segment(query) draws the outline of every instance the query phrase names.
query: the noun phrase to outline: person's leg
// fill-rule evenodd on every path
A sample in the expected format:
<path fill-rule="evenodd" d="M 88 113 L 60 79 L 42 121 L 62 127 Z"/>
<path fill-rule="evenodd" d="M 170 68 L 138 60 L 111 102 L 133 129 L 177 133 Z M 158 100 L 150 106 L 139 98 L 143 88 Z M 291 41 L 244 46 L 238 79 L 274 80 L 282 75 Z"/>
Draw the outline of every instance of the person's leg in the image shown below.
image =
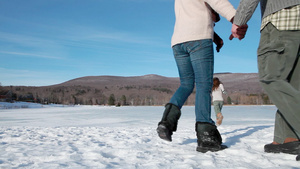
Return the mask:
<path fill-rule="evenodd" d="M 164 111 L 162 119 L 158 124 L 157 132 L 160 138 L 168 141 L 172 141 L 172 137 L 173 132 L 177 130 L 177 127 L 178 121 L 181 115 L 181 111 L 180 110 L 189 96 L 193 91 L 194 87 L 194 75 L 193 70 L 190 59 L 190 56 L 185 47 L 184 44 L 178 44 L 173 47 L 173 51 L 177 66 L 180 78 L 180 86 L 177 90 L 172 97 L 170 101 L 165 107 L 165 111 Z"/>
<path fill-rule="evenodd" d="M 214 101 L 213 103 L 215 115 L 217 118 L 217 114 L 221 112 L 220 111 L 219 101 Z"/>
<path fill-rule="evenodd" d="M 218 151 L 227 147 L 222 145 L 222 138 L 214 123 L 214 122 L 211 118 L 211 92 L 213 81 L 213 68 L 214 60 L 212 39 L 207 39 L 205 40 L 195 41 L 185 44 L 187 49 L 190 55 L 195 77 L 196 89 L 195 109 L 196 121 L 195 129 L 197 137 L 197 141 L 198 145 L 196 149 L 198 151 L 204 153 L 208 151 Z"/>
<path fill-rule="evenodd" d="M 290 142 L 299 140 L 299 136 L 296 133 L 294 129 L 294 127 L 290 126 L 290 125 L 286 119 L 285 119 L 283 114 L 278 110 L 276 113 L 275 123 L 274 136 L 274 143 L 281 143 L 279 144 Z M 300 71 L 299 50 L 298 52 L 298 57 L 297 57 L 293 68 L 287 79 L 287 80 L 296 90 L 300 91 Z"/>
<path fill-rule="evenodd" d="M 223 106 L 223 104 L 225 102 L 222 101 L 214 101 L 213 103 L 216 116 L 219 112 L 220 114 Z"/>
<path fill-rule="evenodd" d="M 299 80 L 300 76 L 298 59 L 299 57 L 299 51 L 300 31 L 278 31 L 272 24 L 268 24 L 261 32 L 261 38 L 260 45 L 258 51 L 258 56 L 259 76 L 262 86 L 272 101 L 277 107 L 280 111 L 285 120 L 292 126 L 294 131 L 299 137 L 300 131 L 300 99 Z M 279 143 L 283 143 L 286 135 L 278 136 L 283 132 L 279 132 L 276 134 L 278 127 L 275 130 L 276 137 L 274 141 Z M 283 121 L 277 115 L 275 127 L 279 123 L 286 123 Z M 284 133 L 288 132 L 289 128 L 288 127 Z"/>
<path fill-rule="evenodd" d="M 210 39 L 205 39 L 207 40 L 196 41 L 190 42 L 187 47 L 188 51 L 189 51 L 194 72 L 196 87 L 195 109 L 196 121 L 199 122 L 206 122 L 214 124 L 214 122 L 211 118 L 211 93 L 213 81 L 213 72 L 214 60 L 213 47 L 212 40 Z"/>
<path fill-rule="evenodd" d="M 217 115 L 221 113 L 221 111 L 223 105 L 223 101 L 214 101 L 213 104 L 216 118 L 217 117 L 219 116 Z"/>
<path fill-rule="evenodd" d="M 221 112 L 223 105 L 223 101 L 218 101 L 218 112 L 217 110 L 218 113 L 216 115 L 216 124 L 217 126 L 221 125 L 224 117 L 222 113 Z"/>
<path fill-rule="evenodd" d="M 298 91 L 300 91 L 300 52 L 300 43 L 298 38 L 298 52 L 298 53 L 296 57 L 295 63 L 293 68 L 287 79 L 290 84 Z M 300 130 L 300 125 L 299 125 L 296 126 L 289 123 L 290 119 L 292 118 L 294 118 L 287 115 L 284 115 L 280 112 L 282 114 L 280 115 L 284 117 L 284 120 L 287 124 L 289 128 L 285 130 L 286 136 L 285 142 L 287 142 L 292 141 L 297 139 L 298 141 L 300 138 L 300 134 L 299 136 Z M 299 108 L 295 114 L 295 116 L 300 116 L 300 111 Z M 298 31 L 298 36 L 300 33 L 300 31 Z M 297 37 L 300 38 L 300 36 Z M 297 42 L 297 41 L 295 42 L 296 44 Z M 286 119 L 287 117 L 288 119 L 288 120 Z M 297 123 L 299 124 L 299 122 Z"/>
<path fill-rule="evenodd" d="M 223 114 L 222 116 L 221 110 L 223 105 L 223 101 L 214 101 L 213 103 L 215 112 L 216 120 L 216 124 L 217 126 L 221 125 L 223 118 Z"/>
<path fill-rule="evenodd" d="M 284 118 L 279 110 L 277 110 L 275 120 L 274 131 L 274 135 L 273 144 L 280 144 L 298 140 L 298 138 L 294 131 L 291 128 Z"/>
<path fill-rule="evenodd" d="M 223 104 L 224 106 L 224 101 L 221 101 L 220 104 L 220 110 L 222 113 Z"/>
<path fill-rule="evenodd" d="M 260 44 L 258 50 L 258 59 L 259 77 L 263 88 L 278 109 L 275 120 L 274 139 L 274 143 L 265 145 L 265 152 L 271 152 L 276 153 L 280 152 L 292 154 L 297 154 L 300 150 L 300 143 L 297 139 L 300 133 L 300 102 L 299 77 L 300 79 L 299 57 L 300 31 L 279 31 L 271 24 L 269 24 L 262 30 Z"/>
<path fill-rule="evenodd" d="M 186 48 L 185 44 L 189 43 L 189 42 L 173 46 L 173 51 L 177 66 L 180 79 L 180 86 L 174 94 L 169 102 L 177 106 L 181 109 L 187 99 L 193 91 L 194 87 L 195 80 L 194 79 L 194 72 L 191 61 L 190 55 Z"/>

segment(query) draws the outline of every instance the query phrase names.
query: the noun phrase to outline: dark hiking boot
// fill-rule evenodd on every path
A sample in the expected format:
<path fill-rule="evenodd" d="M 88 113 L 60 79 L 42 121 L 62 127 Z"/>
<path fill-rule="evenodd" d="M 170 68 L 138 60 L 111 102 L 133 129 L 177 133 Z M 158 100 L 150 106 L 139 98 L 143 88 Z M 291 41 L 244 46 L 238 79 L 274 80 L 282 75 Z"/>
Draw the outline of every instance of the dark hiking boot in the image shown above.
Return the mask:
<path fill-rule="evenodd" d="M 181 115 L 181 111 L 180 110 L 176 105 L 169 103 L 167 104 L 166 104 L 162 119 L 158 124 L 157 132 L 160 138 L 168 141 L 172 141 L 172 137 L 171 137 L 173 133 L 174 132 L 178 129 L 177 128 L 178 121 Z"/>
<path fill-rule="evenodd" d="M 295 142 L 291 142 L 280 144 L 266 144 L 264 147 L 264 151 L 268 153 L 284 153 L 288 154 L 299 155 L 300 153 L 300 141 L 293 141 Z"/>
<path fill-rule="evenodd" d="M 222 150 L 228 147 L 226 145 L 222 145 L 222 139 L 220 134 L 215 125 L 210 123 L 202 122 L 197 122 L 196 125 L 196 129 L 197 141 L 198 145 L 196 150 L 199 152 L 206 153 L 207 151 L 211 151 L 213 152 Z"/>
<path fill-rule="evenodd" d="M 296 157 L 296 161 L 300 161 L 300 154 Z"/>

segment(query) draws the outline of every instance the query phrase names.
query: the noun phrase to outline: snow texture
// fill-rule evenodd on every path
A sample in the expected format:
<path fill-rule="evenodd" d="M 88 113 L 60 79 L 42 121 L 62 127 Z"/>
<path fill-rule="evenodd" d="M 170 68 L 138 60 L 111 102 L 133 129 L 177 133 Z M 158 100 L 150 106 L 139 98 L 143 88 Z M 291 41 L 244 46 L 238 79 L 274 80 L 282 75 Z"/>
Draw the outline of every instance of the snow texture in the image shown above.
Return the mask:
<path fill-rule="evenodd" d="M 156 131 L 157 123 L 161 118 L 164 106 L 152 107 L 116 107 L 94 106 L 69 106 L 55 105 L 45 106 L 37 104 L 19 103 L 0 103 L 0 169 L 21 168 L 34 168 L 38 169 L 57 168 L 84 169 L 90 168 L 111 169 L 117 168 L 128 169 L 162 169 L 166 168 L 179 169 L 210 169 L 215 168 L 222 169 L 228 168 L 245 169 L 268 168 L 272 169 L 281 168 L 289 169 L 300 168 L 300 162 L 295 160 L 296 155 L 264 153 L 263 146 L 271 142 L 273 137 L 275 106 L 224 106 L 223 110 L 224 118 L 223 124 L 218 128 L 223 138 L 223 142 L 230 148 L 217 152 L 200 153 L 196 151 L 196 143 L 194 107 L 190 106 L 183 107 L 177 131 L 173 135 L 173 142 L 166 142 L 158 137 Z"/>

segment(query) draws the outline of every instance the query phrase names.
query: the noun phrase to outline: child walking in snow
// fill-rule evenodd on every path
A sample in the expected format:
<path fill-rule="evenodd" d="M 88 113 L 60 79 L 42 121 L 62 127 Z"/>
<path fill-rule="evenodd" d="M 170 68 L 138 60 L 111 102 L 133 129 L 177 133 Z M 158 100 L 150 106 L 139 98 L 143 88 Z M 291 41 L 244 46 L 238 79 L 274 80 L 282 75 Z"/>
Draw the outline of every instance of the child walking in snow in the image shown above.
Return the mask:
<path fill-rule="evenodd" d="M 212 97 L 214 109 L 216 117 L 216 125 L 218 126 L 222 124 L 223 116 L 221 112 L 223 105 L 223 96 L 221 95 L 226 94 L 224 87 L 220 80 L 216 77 L 214 78 L 213 79 Z"/>

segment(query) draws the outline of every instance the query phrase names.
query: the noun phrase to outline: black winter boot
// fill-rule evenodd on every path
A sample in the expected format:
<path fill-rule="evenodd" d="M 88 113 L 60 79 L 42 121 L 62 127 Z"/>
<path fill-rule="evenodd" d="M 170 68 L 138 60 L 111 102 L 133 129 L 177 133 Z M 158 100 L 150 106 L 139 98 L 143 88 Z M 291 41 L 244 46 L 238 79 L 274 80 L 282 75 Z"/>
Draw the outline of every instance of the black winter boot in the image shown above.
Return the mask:
<path fill-rule="evenodd" d="M 169 103 L 167 104 L 166 104 L 164 113 L 162 119 L 158 124 L 157 132 L 160 138 L 171 142 L 172 140 L 171 135 L 174 133 L 172 132 L 177 130 L 177 127 L 178 121 L 181 115 L 181 111 L 180 110 L 176 105 Z"/>
<path fill-rule="evenodd" d="M 197 141 L 198 145 L 196 150 L 200 152 L 205 153 L 208 151 L 212 151 L 213 152 L 225 149 L 228 146 L 222 145 L 222 138 L 216 126 L 213 124 L 205 122 L 198 122 L 197 121 L 195 129 L 196 128 Z"/>
<path fill-rule="evenodd" d="M 290 142 L 281 144 L 266 144 L 264 147 L 264 151 L 268 153 L 284 153 L 297 155 L 300 154 L 300 141 L 292 141 L 294 142 Z"/>

